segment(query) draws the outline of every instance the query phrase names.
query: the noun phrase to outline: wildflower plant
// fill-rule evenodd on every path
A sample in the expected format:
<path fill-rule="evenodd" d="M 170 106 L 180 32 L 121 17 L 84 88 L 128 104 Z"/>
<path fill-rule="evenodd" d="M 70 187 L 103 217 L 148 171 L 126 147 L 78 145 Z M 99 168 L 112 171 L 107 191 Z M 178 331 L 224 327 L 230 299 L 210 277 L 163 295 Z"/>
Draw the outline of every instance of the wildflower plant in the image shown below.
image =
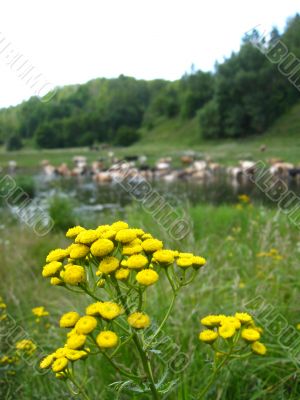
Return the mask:
<path fill-rule="evenodd" d="M 252 316 L 250 314 L 242 312 L 237 312 L 234 316 L 218 315 L 209 315 L 201 319 L 201 323 L 204 328 L 199 334 L 199 340 L 209 345 L 214 353 L 213 372 L 206 385 L 201 392 L 198 398 L 202 399 L 211 386 L 220 370 L 232 360 L 247 358 L 253 354 L 263 356 L 267 353 L 267 349 L 265 345 L 259 341 L 263 332 L 262 328 L 256 326 Z"/>
<path fill-rule="evenodd" d="M 71 310 L 60 317 L 59 326 L 66 331 L 65 343 L 43 359 L 40 364 L 41 369 L 51 368 L 57 377 L 76 387 L 82 397 L 88 399 L 77 364 L 87 362 L 90 357 L 101 356 L 115 369 L 118 375 L 131 382 L 133 387 L 137 388 L 136 392 L 147 393 L 157 400 L 166 390 L 154 374 L 153 364 L 157 362 L 154 346 L 155 340 L 164 327 L 170 315 L 179 291 L 193 281 L 206 263 L 205 258 L 189 253 L 181 253 L 175 250 L 165 249 L 163 243 L 141 229 L 130 228 L 126 222 L 119 221 L 109 225 L 102 225 L 94 229 L 88 229 L 78 226 L 69 229 L 65 235 L 73 241 L 67 248 L 52 250 L 48 255 L 41 274 L 54 286 L 58 286 L 77 294 L 86 294 L 92 301 L 83 311 Z M 146 311 L 146 293 L 148 288 L 158 282 L 164 275 L 171 288 L 172 294 L 167 311 L 156 329 L 149 334 L 147 329 L 152 323 L 151 318 Z M 125 346 L 134 346 L 139 360 L 132 369 L 118 363 L 119 356 Z"/>
<path fill-rule="evenodd" d="M 91 357 L 101 357 L 115 369 L 118 381 L 109 385 L 119 391 L 127 388 L 135 398 L 138 394 L 158 399 L 172 390 L 173 382 L 165 382 L 160 373 L 157 345 L 157 337 L 162 331 L 172 311 L 179 291 L 193 282 L 206 262 L 204 257 L 165 248 L 163 242 L 138 228 L 130 228 L 126 222 L 118 221 L 110 225 L 101 225 L 94 229 L 86 229 L 78 225 L 66 231 L 66 237 L 73 241 L 67 248 L 54 249 L 48 255 L 41 274 L 53 285 L 77 294 L 85 294 L 91 301 L 83 310 L 72 309 L 60 317 L 59 326 L 66 331 L 65 341 L 40 361 L 41 369 L 51 369 L 57 378 L 63 380 L 74 394 L 79 394 L 82 398 L 89 399 L 85 386 L 86 379 L 82 373 Z M 252 316 L 238 311 L 234 316 L 210 315 L 200 319 L 204 329 L 199 334 L 200 341 L 209 345 L 214 353 L 213 372 L 206 385 L 195 398 L 200 399 L 204 397 L 223 366 L 232 360 L 247 358 L 251 355 L 266 355 L 267 349 L 260 341 L 262 329 L 256 326 Z M 151 329 L 154 324 L 146 308 L 146 294 L 149 287 L 155 285 L 163 278 L 170 286 L 172 295 L 166 312 L 155 328 Z M 120 364 L 121 357 L 126 347 L 135 358 L 134 366 Z M 32 310 L 33 314 L 41 318 L 46 318 L 48 313 L 42 306 Z"/>

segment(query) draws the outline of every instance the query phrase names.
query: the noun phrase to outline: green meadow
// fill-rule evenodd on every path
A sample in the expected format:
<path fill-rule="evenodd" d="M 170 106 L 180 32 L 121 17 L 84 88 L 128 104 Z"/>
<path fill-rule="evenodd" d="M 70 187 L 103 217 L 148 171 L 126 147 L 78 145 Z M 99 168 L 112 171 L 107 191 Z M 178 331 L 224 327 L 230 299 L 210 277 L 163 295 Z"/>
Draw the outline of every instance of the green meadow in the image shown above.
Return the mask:
<path fill-rule="evenodd" d="M 232 361 L 223 368 L 206 394 L 206 399 L 219 399 L 264 400 L 299 399 L 299 344 L 300 332 L 295 329 L 300 320 L 298 299 L 299 287 L 299 231 L 276 207 L 271 209 L 256 205 L 221 205 L 217 207 L 210 205 L 200 205 L 185 209 L 193 227 L 184 240 L 178 243 L 171 239 L 166 231 L 156 223 L 154 218 L 134 203 L 114 217 L 108 213 L 94 223 L 88 222 L 86 226 L 92 228 L 99 224 L 112 223 L 117 217 L 126 220 L 130 225 L 139 227 L 163 240 L 167 248 L 189 251 L 206 257 L 208 262 L 199 272 L 194 282 L 181 290 L 176 300 L 175 306 L 161 336 L 170 340 L 173 346 L 185 355 L 183 366 L 179 373 L 170 368 L 173 349 L 163 360 L 162 369 L 153 369 L 160 379 L 164 376 L 166 385 L 172 387 L 167 398 L 180 400 L 197 399 L 211 376 L 213 353 L 210 346 L 199 341 L 200 319 L 207 314 L 233 314 L 238 311 L 252 312 L 256 322 L 263 330 L 263 341 L 268 350 L 265 356 L 253 355 L 245 359 Z M 24 400 L 62 398 L 80 398 L 73 387 L 74 394 L 70 395 L 66 384 L 55 378 L 51 372 L 42 375 L 38 367 L 40 353 L 50 353 L 63 344 L 64 330 L 58 326 L 59 317 L 65 312 L 76 309 L 82 313 L 89 300 L 83 295 L 77 295 L 60 287 L 53 286 L 40 274 L 47 254 L 52 248 L 68 246 L 69 241 L 62 230 L 51 231 L 45 238 L 37 237 L 32 230 L 11 217 L 1 213 L 1 294 L 7 307 L 8 320 L 4 321 L 8 330 L 12 319 L 26 332 L 26 336 L 36 343 L 38 350 L 35 354 L 16 363 L 1 366 L 1 398 L 11 399 L 18 387 L 18 397 Z M 138 395 L 120 389 L 121 385 L 111 386 L 113 382 L 125 381 L 101 356 L 90 356 L 80 367 L 87 380 L 85 386 L 89 398 L 113 399 L 139 399 Z M 159 323 L 168 307 L 172 293 L 163 275 L 158 283 L 147 290 L 146 309 L 152 320 Z M 124 346 L 117 360 L 120 364 L 135 367 L 136 359 L 130 345 Z M 19 339 L 17 330 L 13 330 L 7 340 L 2 330 L 1 355 L 14 353 L 13 346 L 7 345 Z M 30 309 L 43 305 L 50 315 L 37 320 Z M 64 217 L 61 212 L 54 209 L 52 216 L 55 221 Z M 154 367 L 160 354 L 158 350 L 151 355 Z M 84 224 L 85 216 L 81 214 L 79 223 Z M 294 332 L 291 339 L 286 338 L 290 331 Z M 142 398 L 147 399 L 150 395 L 144 394 Z"/>

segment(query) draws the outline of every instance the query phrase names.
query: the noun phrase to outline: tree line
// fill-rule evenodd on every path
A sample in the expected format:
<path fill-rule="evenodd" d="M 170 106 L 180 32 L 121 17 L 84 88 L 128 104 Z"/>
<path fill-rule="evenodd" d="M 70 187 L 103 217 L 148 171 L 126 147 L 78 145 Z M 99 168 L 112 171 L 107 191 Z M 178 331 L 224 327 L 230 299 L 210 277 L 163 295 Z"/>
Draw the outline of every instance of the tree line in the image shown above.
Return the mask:
<path fill-rule="evenodd" d="M 278 57 L 278 42 L 283 43 L 289 52 L 285 68 L 292 68 L 300 58 L 300 18 L 298 14 L 288 21 L 286 28 L 281 35 L 275 27 L 267 38 L 262 38 L 260 33 L 254 29 L 243 38 L 240 50 L 221 63 L 216 64 L 214 72 L 204 72 L 193 68 L 180 79 L 175 81 L 168 81 L 159 79 L 150 81 L 136 79 L 122 75 L 113 79 L 100 78 L 81 85 L 66 86 L 58 89 L 56 94 L 49 103 L 42 103 L 37 97 L 33 97 L 17 106 L 0 110 L 0 143 L 6 143 L 7 149 L 18 149 L 26 141 L 40 148 L 55 148 L 81 146 L 88 146 L 98 143 L 127 146 L 139 140 L 142 127 L 145 134 L 156 126 L 162 119 L 179 118 L 183 120 L 197 118 L 199 126 L 199 136 L 207 139 L 236 138 L 263 133 L 279 116 L 300 99 L 299 91 L 278 68 L 278 64 L 272 61 L 271 56 Z"/>

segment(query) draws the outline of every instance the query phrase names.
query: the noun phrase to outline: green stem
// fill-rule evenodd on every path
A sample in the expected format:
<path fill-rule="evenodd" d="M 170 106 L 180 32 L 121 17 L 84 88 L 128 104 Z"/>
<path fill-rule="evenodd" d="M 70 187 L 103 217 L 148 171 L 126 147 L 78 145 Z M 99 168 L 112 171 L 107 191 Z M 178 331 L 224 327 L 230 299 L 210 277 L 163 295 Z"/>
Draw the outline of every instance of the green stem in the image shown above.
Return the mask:
<path fill-rule="evenodd" d="M 229 353 L 218 366 L 214 371 L 209 380 L 208 383 L 200 393 L 197 398 L 197 400 L 199 400 L 203 399 L 203 397 L 207 392 L 215 380 L 217 374 L 223 366 L 228 359 L 229 357 Z"/>
<path fill-rule="evenodd" d="M 161 331 L 167 321 L 174 306 L 177 295 L 177 294 L 176 290 L 173 295 L 173 297 L 165 316 L 160 325 L 157 329 L 155 333 L 151 336 L 150 341 L 147 343 L 146 348 L 147 349 L 152 344 L 154 340 L 158 335 Z"/>
<path fill-rule="evenodd" d="M 165 268 L 166 275 L 169 282 L 171 286 L 174 293 L 178 290 L 176 289 L 172 280 L 169 273 L 168 268 Z"/>
<path fill-rule="evenodd" d="M 141 380 L 142 378 L 142 377 L 132 374 L 126 371 L 118 365 L 114 363 L 114 362 L 105 351 L 101 350 L 100 352 L 119 373 L 129 378 L 136 380 L 136 379 Z M 98 347 L 97 343 L 94 337 L 91 335 L 90 337 L 97 347 Z"/>
<path fill-rule="evenodd" d="M 74 385 L 78 390 L 79 391 L 78 394 L 81 395 L 82 395 L 83 399 L 87 400 L 91 400 L 87 394 L 80 385 L 78 385 L 76 381 L 71 375 L 70 373 L 68 376 L 69 379 Z"/>
<path fill-rule="evenodd" d="M 94 295 L 87 287 L 81 286 L 81 287 L 86 294 L 87 294 L 95 300 L 98 301 L 102 302 L 104 300 L 102 300 Z"/>
<path fill-rule="evenodd" d="M 197 396 L 197 400 L 201 400 L 203 397 L 207 392 L 213 383 L 215 379 L 217 374 L 223 366 L 228 360 L 231 356 L 233 352 L 234 348 L 238 341 L 240 337 L 240 330 L 234 339 L 228 352 L 224 358 L 219 365 L 215 368 L 213 373 L 210 378 L 208 383 L 202 391 L 200 393 L 198 398 Z"/>
<path fill-rule="evenodd" d="M 140 339 L 136 332 L 133 332 L 133 340 L 135 344 L 140 355 L 144 370 L 149 380 L 150 389 L 152 393 L 153 397 L 154 400 L 159 400 L 159 395 L 156 388 L 152 370 L 150 362 L 140 342 Z M 130 311 L 127 305 L 126 299 L 124 297 L 122 293 L 118 284 L 117 280 L 114 281 L 114 282 L 116 286 L 115 286 L 119 297 L 127 315 L 130 315 Z"/>
<path fill-rule="evenodd" d="M 115 365 L 114 361 L 103 351 L 101 352 L 104 356 L 114 368 L 115 369 L 121 374 L 127 377 L 136 380 L 140 380 L 144 378 L 142 377 L 137 375 L 131 374 L 126 371 L 116 364 Z"/>

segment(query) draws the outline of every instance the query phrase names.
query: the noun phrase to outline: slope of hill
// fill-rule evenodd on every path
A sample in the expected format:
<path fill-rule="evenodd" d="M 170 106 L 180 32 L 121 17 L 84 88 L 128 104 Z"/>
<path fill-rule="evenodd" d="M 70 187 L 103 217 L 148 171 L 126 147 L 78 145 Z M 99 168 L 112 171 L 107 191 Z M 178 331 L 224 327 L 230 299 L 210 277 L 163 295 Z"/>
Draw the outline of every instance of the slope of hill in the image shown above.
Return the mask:
<path fill-rule="evenodd" d="M 266 161 L 271 158 L 281 158 L 299 165 L 300 161 L 300 102 L 276 121 L 268 131 L 264 134 L 245 139 L 225 140 L 218 140 L 210 141 L 202 139 L 199 133 L 197 117 L 190 120 L 183 120 L 176 118 L 160 121 L 153 129 L 142 132 L 142 139 L 130 147 L 112 147 L 106 150 L 90 151 L 87 147 L 64 149 L 42 150 L 35 150 L 29 147 L 17 152 L 6 152 L 3 147 L 0 152 L 0 166 L 6 166 L 8 161 L 13 159 L 17 160 L 20 166 L 37 168 L 42 159 L 47 159 L 57 165 L 63 162 L 72 163 L 72 156 L 80 154 L 87 156 L 89 161 L 97 160 L 100 156 L 106 158 L 108 151 L 112 151 L 120 158 L 130 155 L 146 155 L 151 165 L 160 157 L 169 156 L 173 158 L 175 167 L 179 165 L 180 156 L 186 151 L 196 151 L 200 157 L 207 157 L 226 165 L 235 165 L 240 159 L 261 160 Z M 262 145 L 266 146 L 266 152 L 259 151 Z"/>

